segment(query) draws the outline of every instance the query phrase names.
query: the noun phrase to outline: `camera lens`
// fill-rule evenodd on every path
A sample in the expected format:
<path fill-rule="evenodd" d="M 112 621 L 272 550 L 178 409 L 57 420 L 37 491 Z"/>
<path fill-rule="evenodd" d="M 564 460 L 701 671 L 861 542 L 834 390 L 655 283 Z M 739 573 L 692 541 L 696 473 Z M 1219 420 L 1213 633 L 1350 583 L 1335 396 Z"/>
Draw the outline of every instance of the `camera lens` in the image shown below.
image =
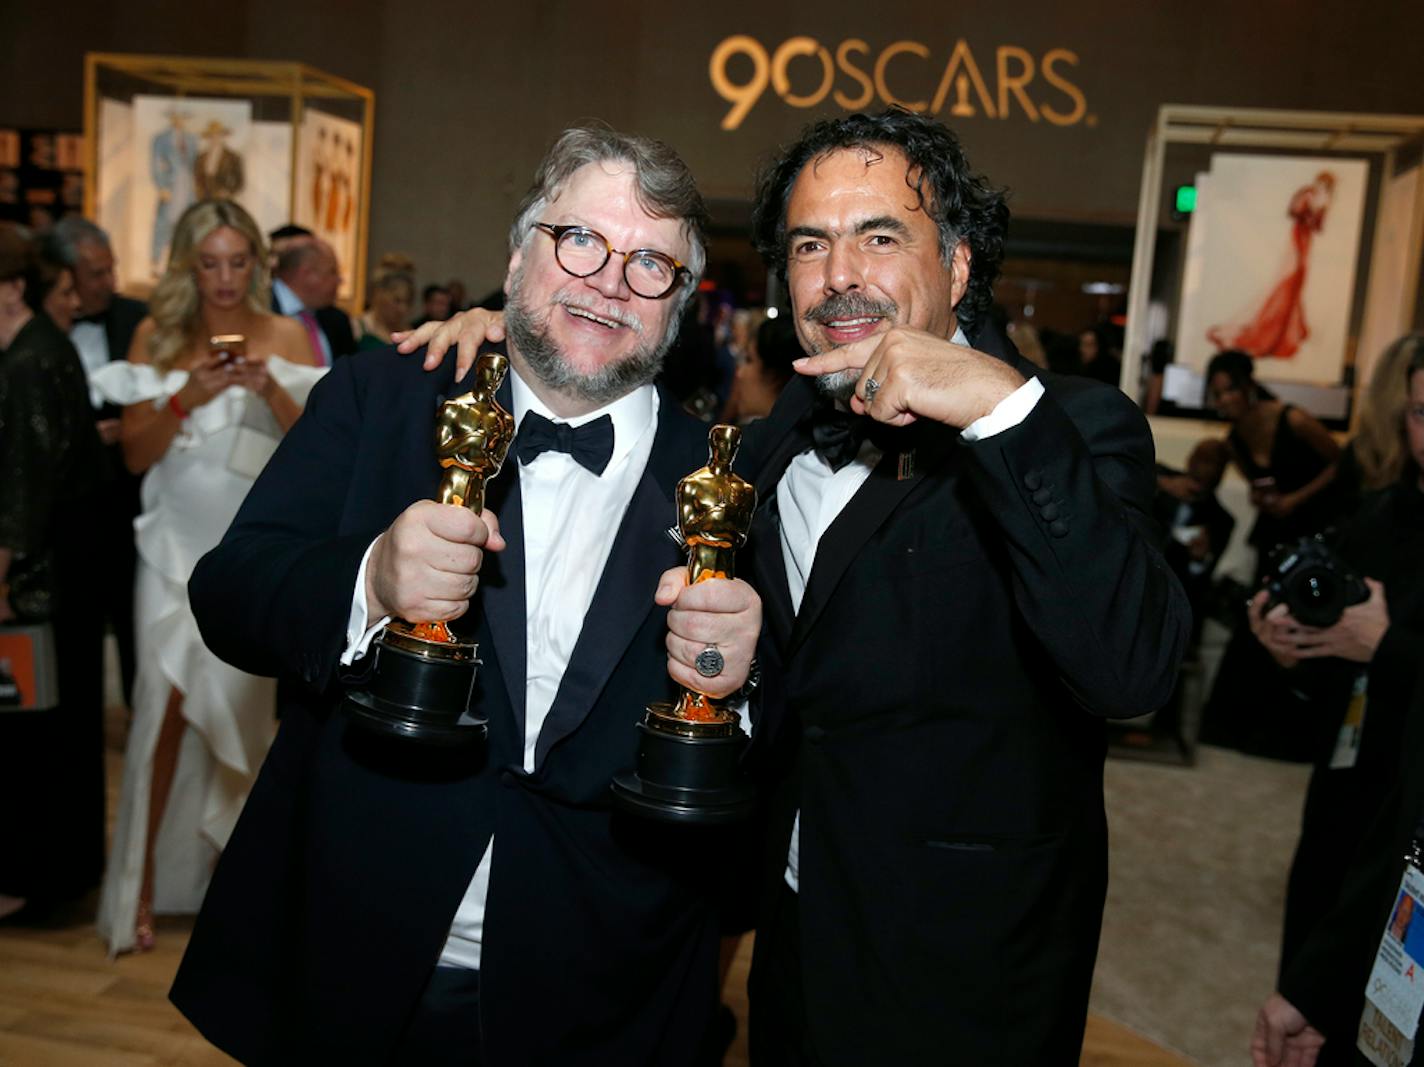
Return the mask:
<path fill-rule="evenodd" d="M 1288 591 L 1288 599 L 1292 613 L 1299 621 L 1312 626 L 1328 626 L 1337 620 L 1344 605 L 1344 595 L 1337 576 L 1325 568 L 1316 566 L 1297 574 Z"/>

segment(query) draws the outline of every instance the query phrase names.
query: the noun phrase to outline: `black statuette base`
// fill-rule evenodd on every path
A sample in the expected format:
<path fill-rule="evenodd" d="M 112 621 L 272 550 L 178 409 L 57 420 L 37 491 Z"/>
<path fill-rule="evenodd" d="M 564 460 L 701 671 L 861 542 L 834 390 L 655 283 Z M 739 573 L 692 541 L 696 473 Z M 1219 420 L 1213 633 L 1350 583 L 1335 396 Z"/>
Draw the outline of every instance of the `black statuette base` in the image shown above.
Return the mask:
<path fill-rule="evenodd" d="M 637 725 L 639 739 L 635 770 L 617 775 L 610 786 L 617 806 L 633 814 L 671 822 L 707 825 L 717 825 L 738 822 L 751 814 L 755 804 L 755 788 L 741 776 L 740 759 L 748 739 L 739 729 L 730 737 L 689 737 L 658 730 L 643 722 Z"/>
<path fill-rule="evenodd" d="M 487 721 L 471 713 L 468 707 L 479 662 L 473 645 L 443 646 L 432 642 L 432 654 L 421 655 L 386 641 L 384 632 L 374 643 L 375 664 L 363 690 L 349 692 L 341 705 L 356 726 L 373 733 L 438 746 L 464 745 L 482 741 L 487 737 Z"/>

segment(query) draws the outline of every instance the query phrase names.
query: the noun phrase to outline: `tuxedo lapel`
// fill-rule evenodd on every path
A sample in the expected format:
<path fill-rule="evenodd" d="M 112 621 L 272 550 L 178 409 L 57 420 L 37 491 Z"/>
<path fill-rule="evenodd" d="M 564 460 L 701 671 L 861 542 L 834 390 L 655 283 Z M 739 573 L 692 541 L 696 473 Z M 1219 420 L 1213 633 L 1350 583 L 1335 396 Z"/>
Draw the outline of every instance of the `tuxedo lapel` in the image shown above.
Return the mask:
<path fill-rule="evenodd" d="M 870 537 L 891 515 L 904 499 L 922 483 L 925 477 L 943 465 L 954 448 L 957 434 L 942 425 L 918 423 L 909 434 L 900 435 L 911 450 L 887 450 L 869 477 L 832 523 L 819 541 L 805 591 L 787 646 L 787 659 L 794 655 L 806 638 L 848 568 Z"/>
<path fill-rule="evenodd" d="M 479 601 L 475 609 L 483 612 L 506 687 L 517 730 L 514 736 L 523 738 L 525 716 L 527 639 L 526 630 L 525 551 L 518 463 L 511 448 L 501 472 L 486 486 L 486 508 L 497 516 L 506 546 L 500 553 L 486 553 L 481 569 Z M 512 387 L 507 377 L 497 392 L 497 400 L 507 410 L 513 410 Z M 447 386 L 451 395 L 459 395 L 459 385 Z"/>
<path fill-rule="evenodd" d="M 481 604 L 506 686 L 519 737 L 523 737 L 525 717 L 527 636 L 526 627 L 525 554 L 523 531 L 522 509 L 517 460 L 511 455 L 506 464 L 511 467 L 487 487 L 487 508 L 497 515 L 506 546 L 502 552 L 486 554 L 480 578 Z"/>
<path fill-rule="evenodd" d="M 789 641 L 795 619 L 781 546 L 780 515 L 776 492 L 777 486 L 791 460 L 811 446 L 810 434 L 802 429 L 816 398 L 813 385 L 808 381 L 798 378 L 788 383 L 770 417 L 754 429 L 762 434 L 762 460 L 758 460 L 753 481 L 758 495 L 758 505 L 751 531 L 753 568 L 752 583 L 762 596 L 765 616 L 775 642 L 784 649 Z"/>
<path fill-rule="evenodd" d="M 688 470 L 678 470 L 679 463 L 686 467 L 685 452 L 670 441 L 672 400 L 662 396 L 658 429 L 649 460 L 622 520 L 558 690 L 536 744 L 535 765 L 539 769 L 552 747 L 577 729 L 591 711 L 620 659 L 653 608 L 653 596 L 661 573 L 684 560 L 679 549 L 665 531 L 678 519 L 671 488 Z M 650 686 L 657 686 L 657 679 L 649 679 Z"/>
<path fill-rule="evenodd" d="M 762 597 L 765 620 L 777 645 L 784 648 L 789 641 L 794 622 L 794 615 L 780 541 L 780 517 L 774 490 L 766 497 L 760 499 L 758 509 L 751 528 L 750 539 L 754 547 L 752 555 L 753 571 L 750 580 Z"/>

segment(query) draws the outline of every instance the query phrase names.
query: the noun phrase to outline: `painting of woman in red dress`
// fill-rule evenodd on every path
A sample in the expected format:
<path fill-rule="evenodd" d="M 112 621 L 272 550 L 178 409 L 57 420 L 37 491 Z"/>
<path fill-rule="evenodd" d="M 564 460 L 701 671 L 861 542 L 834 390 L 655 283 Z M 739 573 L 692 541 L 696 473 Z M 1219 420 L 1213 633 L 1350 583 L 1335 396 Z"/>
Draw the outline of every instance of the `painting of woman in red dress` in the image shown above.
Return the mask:
<path fill-rule="evenodd" d="M 1330 171 L 1321 171 L 1312 183 L 1297 190 L 1291 198 L 1287 214 L 1292 219 L 1289 256 L 1285 274 L 1271 290 L 1255 315 L 1248 323 L 1212 326 L 1207 332 L 1207 339 L 1219 349 L 1240 349 L 1256 357 L 1290 358 L 1309 335 L 1302 300 L 1312 236 L 1321 230 L 1335 187 L 1335 177 Z"/>

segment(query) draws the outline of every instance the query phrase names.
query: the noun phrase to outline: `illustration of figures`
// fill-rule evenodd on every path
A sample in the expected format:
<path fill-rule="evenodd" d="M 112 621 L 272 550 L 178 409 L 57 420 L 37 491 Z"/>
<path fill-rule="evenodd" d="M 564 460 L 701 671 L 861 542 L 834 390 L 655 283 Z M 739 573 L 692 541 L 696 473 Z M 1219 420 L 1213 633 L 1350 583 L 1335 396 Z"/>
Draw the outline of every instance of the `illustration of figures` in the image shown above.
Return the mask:
<path fill-rule="evenodd" d="M 356 161 L 354 153 L 354 144 L 348 141 L 346 145 L 346 156 L 344 170 L 344 186 L 345 202 L 344 209 L 340 222 L 340 228 L 344 236 L 348 235 L 353 231 L 355 199 L 354 192 L 356 168 Z"/>
<path fill-rule="evenodd" d="M 312 156 L 313 175 L 311 188 L 313 224 L 317 224 L 322 217 L 325 197 L 324 183 L 327 169 L 327 132 L 325 128 L 317 127 L 317 144 Z"/>
<path fill-rule="evenodd" d="M 194 165 L 194 176 L 197 199 L 232 199 L 242 192 L 245 182 L 243 157 L 230 148 L 225 141 L 233 131 L 214 118 L 208 122 L 201 135 L 203 142 L 201 153 Z"/>
<path fill-rule="evenodd" d="M 1291 220 L 1289 256 L 1284 275 L 1271 290 L 1250 322 L 1214 326 L 1207 330 L 1207 339 L 1219 349 L 1240 349 L 1255 357 L 1290 358 L 1310 334 L 1306 320 L 1302 298 L 1312 237 L 1321 230 L 1336 184 L 1335 176 L 1330 171 L 1321 171 L 1311 183 L 1297 190 L 1290 199 L 1288 214 Z"/>
<path fill-rule="evenodd" d="M 336 232 L 341 214 L 343 201 L 346 194 L 345 190 L 346 178 L 342 168 L 342 151 L 344 140 L 340 135 L 333 135 L 328 170 L 329 187 L 325 216 L 321 221 L 327 233 L 332 234 Z"/>
<path fill-rule="evenodd" d="M 150 257 L 152 273 L 156 277 L 162 273 L 165 256 L 176 220 L 195 199 L 194 164 L 198 148 L 196 136 L 185 126 L 190 114 L 174 106 L 164 113 L 171 124 L 153 137 L 150 154 L 151 174 L 157 197 Z"/>
<path fill-rule="evenodd" d="M 344 279 L 352 279 L 356 274 L 355 255 L 361 176 L 356 168 L 361 156 L 361 126 L 315 108 L 308 108 L 303 115 L 298 167 L 298 181 L 301 191 L 297 220 L 333 246 Z M 350 283 L 344 280 L 338 296 L 346 298 L 351 295 Z"/>

